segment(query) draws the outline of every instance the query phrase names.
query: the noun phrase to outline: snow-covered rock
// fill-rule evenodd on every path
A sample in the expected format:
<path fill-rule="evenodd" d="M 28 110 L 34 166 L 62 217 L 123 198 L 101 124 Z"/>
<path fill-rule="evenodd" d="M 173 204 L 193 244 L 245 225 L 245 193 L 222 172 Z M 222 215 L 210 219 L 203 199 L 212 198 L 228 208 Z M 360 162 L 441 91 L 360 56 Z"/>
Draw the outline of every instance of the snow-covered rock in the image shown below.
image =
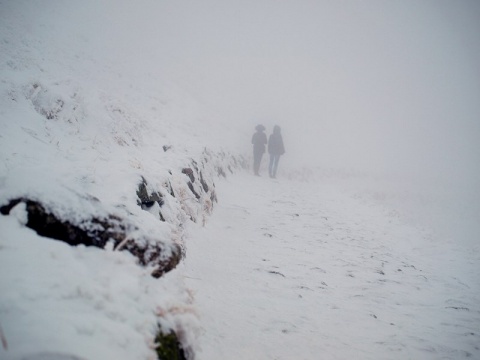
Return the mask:
<path fill-rule="evenodd" d="M 230 139 L 217 139 L 219 135 L 210 130 L 216 123 L 191 96 L 174 85 L 154 78 L 126 78 L 127 69 L 102 58 L 91 59 L 88 47 L 81 56 L 71 56 L 81 48 L 72 41 L 62 45 L 51 41 L 59 34 L 45 22 L 51 15 L 29 12 L 35 7 L 27 2 L 12 3 L 0 2 L 0 71 L 2 75 L 0 83 L 0 205 L 2 212 L 0 219 L 0 332 L 2 340 L 0 359 L 70 358 L 95 359 L 155 359 L 155 340 L 159 333 L 176 334 L 186 356 L 193 360 L 199 327 L 190 294 L 180 273 L 165 273 L 177 266 L 185 252 L 186 222 L 205 223 L 216 202 L 215 182 L 218 177 L 236 171 L 246 164 L 240 152 L 228 152 L 224 146 Z M 71 10 L 60 6 L 49 8 L 58 15 Z"/>

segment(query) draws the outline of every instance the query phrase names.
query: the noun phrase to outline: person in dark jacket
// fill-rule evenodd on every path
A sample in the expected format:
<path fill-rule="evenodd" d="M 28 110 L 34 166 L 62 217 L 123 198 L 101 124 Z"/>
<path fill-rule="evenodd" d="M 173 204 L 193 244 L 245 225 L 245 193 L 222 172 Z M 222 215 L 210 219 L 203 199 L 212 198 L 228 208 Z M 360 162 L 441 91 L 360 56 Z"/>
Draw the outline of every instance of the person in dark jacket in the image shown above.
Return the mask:
<path fill-rule="evenodd" d="M 278 166 L 279 159 L 285 152 L 280 126 L 274 126 L 273 132 L 270 136 L 268 142 L 268 151 L 270 155 L 269 170 L 269 174 L 271 178 L 275 178 Z"/>
<path fill-rule="evenodd" d="M 265 146 L 267 143 L 267 137 L 264 132 L 265 128 L 263 125 L 256 125 L 256 131 L 252 138 L 253 149 L 254 159 L 254 173 L 256 176 L 260 176 L 259 171 L 262 157 L 265 152 Z"/>

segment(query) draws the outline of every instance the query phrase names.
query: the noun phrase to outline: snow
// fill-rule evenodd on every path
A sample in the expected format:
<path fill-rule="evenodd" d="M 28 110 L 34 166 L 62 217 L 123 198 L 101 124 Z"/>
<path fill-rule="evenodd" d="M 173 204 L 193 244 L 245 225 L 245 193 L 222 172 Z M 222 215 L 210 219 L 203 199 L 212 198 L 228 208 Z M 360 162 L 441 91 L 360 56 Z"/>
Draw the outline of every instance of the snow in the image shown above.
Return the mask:
<path fill-rule="evenodd" d="M 128 70 L 121 64 L 114 66 L 108 61 L 87 60 L 94 53 L 69 40 L 59 45 L 58 28 L 62 29 L 62 21 L 49 23 L 52 15 L 39 4 L 1 2 L 0 18 L 2 38 L 0 60 L 2 77 L 0 85 L 0 154 L 0 202 L 2 206 L 17 198 L 27 198 L 41 202 L 45 208 L 59 218 L 77 224 L 92 218 L 112 215 L 129 220 L 128 236 L 161 243 L 166 253 L 175 244 L 184 245 L 184 223 L 203 201 L 191 201 L 182 168 L 191 165 L 192 159 L 202 160 L 207 143 L 212 154 L 212 167 L 222 163 L 218 155 L 229 139 L 222 139 L 208 129 L 216 123 L 186 92 L 166 82 L 157 83 L 158 79 L 143 79 L 142 87 L 131 78 L 126 81 L 123 77 Z M 150 275 L 152 269 L 140 267 L 134 257 L 127 252 L 84 247 L 71 247 L 64 243 L 41 237 L 25 226 L 27 214 L 21 204 L 11 210 L 11 216 L 0 216 L 0 290 L 0 327 L 2 339 L 0 359 L 13 359 L 55 357 L 93 359 L 155 359 L 154 338 L 159 327 L 166 332 L 173 330 L 178 334 L 187 354 L 195 352 L 198 345 L 196 337 L 199 327 L 189 290 L 185 287 L 182 272 L 171 272 L 157 280 Z M 136 191 L 143 177 L 151 191 L 161 191 L 168 202 L 161 211 L 168 222 L 160 222 L 154 208 L 147 212 L 138 207 Z M 67 20 L 71 9 L 57 4 L 54 14 Z M 165 187 L 167 180 L 178 193 L 176 200 L 169 196 Z M 213 180 L 209 169 L 204 169 L 207 182 Z M 79 51 L 86 51 L 82 56 L 74 56 Z"/>
<path fill-rule="evenodd" d="M 377 204 L 361 202 L 330 183 L 301 183 L 297 181 L 260 179 L 249 176 L 238 176 L 221 183 L 219 207 L 206 227 L 195 231 L 188 243 L 185 265 L 187 270 L 187 285 L 193 289 L 202 325 L 204 329 L 200 359 L 249 358 L 287 359 L 295 358 L 310 359 L 324 358 L 333 359 L 455 359 L 479 356 L 479 289 L 477 268 L 478 252 L 472 253 L 460 244 L 443 244 L 426 232 L 406 224 L 399 217 Z"/>
<path fill-rule="evenodd" d="M 175 83 L 166 73 L 173 69 L 155 61 L 157 36 L 174 50 L 174 34 L 160 31 L 170 21 L 170 12 L 149 14 L 148 21 L 134 22 L 156 7 L 116 1 L 67 3 L 52 1 L 33 2 L 20 0 L 0 2 L 0 207 L 19 197 L 37 200 L 60 219 L 76 223 L 110 214 L 128 220 L 130 237 L 148 239 L 170 249 L 179 244 L 186 254 L 178 267 L 155 280 L 130 252 L 71 245 L 41 236 L 24 225 L 29 221 L 24 203 L 17 204 L 6 217 L 0 214 L 0 360 L 74 359 L 156 359 L 154 340 L 157 329 L 176 332 L 190 360 L 252 359 L 447 359 L 480 358 L 479 208 L 478 190 L 463 193 L 431 183 L 416 192 L 400 178 L 386 179 L 348 169 L 297 169 L 289 163 L 288 132 L 284 133 L 288 152 L 280 162 L 279 180 L 253 177 L 249 172 L 238 171 L 219 178 L 216 166 L 228 167 L 230 154 L 242 156 L 250 151 L 251 125 L 229 122 L 182 85 L 189 75 Z M 192 160 L 201 165 L 206 182 L 215 189 L 219 202 L 212 205 L 207 198 L 196 199 L 190 194 L 182 168 L 192 166 Z M 136 189 L 144 178 L 150 192 L 159 191 L 167 202 L 144 211 L 137 205 Z M 117 25 L 106 28 L 105 14 Z M 178 192 L 175 198 L 168 193 L 168 184 Z M 160 209 L 166 221 L 157 219 Z"/>

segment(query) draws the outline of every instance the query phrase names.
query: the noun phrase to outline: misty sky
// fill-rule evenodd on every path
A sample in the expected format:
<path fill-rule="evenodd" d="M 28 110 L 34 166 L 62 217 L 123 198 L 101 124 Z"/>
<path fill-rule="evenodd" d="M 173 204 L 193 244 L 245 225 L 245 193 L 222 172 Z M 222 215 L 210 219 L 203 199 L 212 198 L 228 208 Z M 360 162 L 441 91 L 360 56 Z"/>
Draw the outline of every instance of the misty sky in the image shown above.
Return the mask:
<path fill-rule="evenodd" d="M 408 173 L 412 176 L 427 175 L 461 179 L 473 187 L 480 183 L 480 2 L 475 0 L 342 0 L 290 0 L 148 0 L 135 2 L 106 1 L 50 2 L 42 8 L 42 2 L 24 2 L 28 26 L 33 28 L 38 21 L 37 35 L 44 26 L 58 28 L 58 38 L 45 41 L 64 43 L 80 42 L 85 51 L 75 57 L 80 63 L 85 56 L 106 59 L 123 67 L 126 76 L 152 76 L 175 82 L 203 102 L 224 121 L 239 129 L 248 151 L 254 124 L 263 123 L 269 133 L 275 123 L 282 127 L 287 153 L 281 161 L 285 164 L 363 167 Z"/>
<path fill-rule="evenodd" d="M 372 164 L 390 167 L 393 163 L 404 166 L 412 171 L 431 166 L 445 170 L 445 164 L 466 171 L 463 165 L 479 163 L 480 120 L 480 4 L 473 1 L 245 1 L 240 2 L 218 1 L 207 7 L 204 2 L 190 3 L 191 8 L 185 13 L 185 6 L 177 6 L 173 12 L 175 20 L 168 28 L 172 30 L 168 51 L 177 56 L 178 62 L 172 65 L 174 74 L 187 69 L 183 81 L 192 85 L 197 92 L 212 101 L 230 119 L 252 125 L 260 121 L 270 127 L 277 122 L 282 128 L 292 154 L 315 159 L 320 163 Z M 294 147 L 310 148 L 307 153 Z"/>
<path fill-rule="evenodd" d="M 152 47 L 137 51 L 143 56 L 148 55 L 162 66 L 165 76 L 169 76 L 216 109 L 227 121 L 244 124 L 251 132 L 256 123 L 264 123 L 270 131 L 274 124 L 282 126 L 289 154 L 284 161 L 298 161 L 323 165 L 371 166 L 391 169 L 398 167 L 401 171 L 449 174 L 453 172 L 478 176 L 480 154 L 480 2 L 474 1 L 291 1 L 249 0 L 245 1 L 170 1 L 160 2 L 158 17 L 134 30 L 152 34 Z M 142 9 L 137 9 L 139 19 L 145 15 Z"/>

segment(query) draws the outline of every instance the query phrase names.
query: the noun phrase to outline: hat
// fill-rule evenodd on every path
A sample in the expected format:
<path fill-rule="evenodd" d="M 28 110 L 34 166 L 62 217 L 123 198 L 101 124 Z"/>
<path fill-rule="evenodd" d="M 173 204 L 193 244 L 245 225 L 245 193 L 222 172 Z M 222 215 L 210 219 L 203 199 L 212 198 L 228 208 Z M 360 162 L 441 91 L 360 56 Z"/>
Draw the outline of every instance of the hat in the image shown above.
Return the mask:
<path fill-rule="evenodd" d="M 258 131 L 264 131 L 265 129 L 266 128 L 262 125 L 260 124 L 258 125 L 254 128 Z"/>

